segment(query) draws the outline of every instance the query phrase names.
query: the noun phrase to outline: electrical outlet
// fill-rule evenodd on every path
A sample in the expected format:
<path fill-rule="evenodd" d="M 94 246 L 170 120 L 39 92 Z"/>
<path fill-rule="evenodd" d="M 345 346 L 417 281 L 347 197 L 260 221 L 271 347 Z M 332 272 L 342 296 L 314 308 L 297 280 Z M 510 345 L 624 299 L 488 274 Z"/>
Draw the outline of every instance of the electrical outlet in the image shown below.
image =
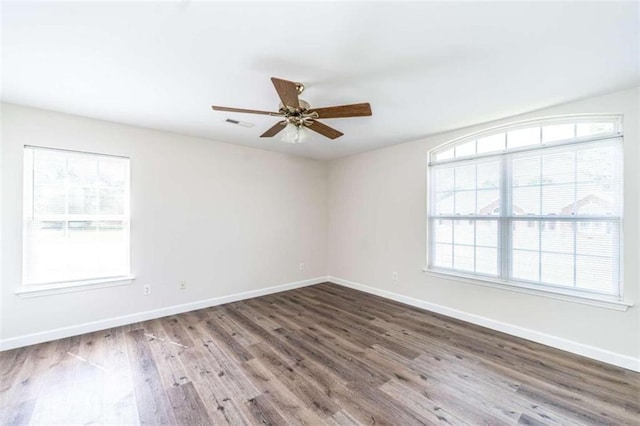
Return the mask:
<path fill-rule="evenodd" d="M 187 288 L 187 284 L 186 281 L 180 281 L 178 285 L 179 289 L 184 290 Z"/>
<path fill-rule="evenodd" d="M 143 291 L 144 295 L 150 295 L 151 293 L 151 286 L 150 284 L 146 284 L 145 286 L 144 284 Z"/>
<path fill-rule="evenodd" d="M 398 273 L 396 272 L 392 272 L 392 279 L 393 281 L 397 281 L 398 279 Z"/>
<path fill-rule="evenodd" d="M 299 265 L 299 269 L 300 271 L 304 271 L 305 269 L 305 263 L 301 262 Z"/>

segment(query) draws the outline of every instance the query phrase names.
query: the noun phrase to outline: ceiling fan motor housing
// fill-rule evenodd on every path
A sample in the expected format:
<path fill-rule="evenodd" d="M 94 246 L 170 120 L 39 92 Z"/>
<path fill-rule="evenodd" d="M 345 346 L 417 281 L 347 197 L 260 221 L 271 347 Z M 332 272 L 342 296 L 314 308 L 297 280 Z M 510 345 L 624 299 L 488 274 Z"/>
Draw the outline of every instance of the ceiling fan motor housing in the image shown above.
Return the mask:
<path fill-rule="evenodd" d="M 283 115 L 287 122 L 297 127 L 310 124 L 312 120 L 318 118 L 318 114 L 314 112 L 309 112 L 310 104 L 306 101 L 302 99 L 299 99 L 299 108 L 295 108 L 284 106 L 281 102 L 279 106 L 279 110 Z"/>

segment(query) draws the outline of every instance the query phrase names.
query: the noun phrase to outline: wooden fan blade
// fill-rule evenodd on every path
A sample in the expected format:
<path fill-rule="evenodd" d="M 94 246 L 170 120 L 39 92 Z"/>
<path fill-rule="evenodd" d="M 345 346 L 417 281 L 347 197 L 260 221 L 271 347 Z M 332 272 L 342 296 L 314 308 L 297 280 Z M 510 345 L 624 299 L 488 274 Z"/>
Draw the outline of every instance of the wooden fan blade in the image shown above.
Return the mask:
<path fill-rule="evenodd" d="M 314 120 L 306 126 L 310 129 L 316 132 L 321 134 L 326 137 L 332 139 L 336 139 L 344 134 L 337 130 L 330 127 L 319 122 Z"/>
<path fill-rule="evenodd" d="M 282 102 L 285 107 L 291 107 L 296 109 L 300 108 L 298 96 L 298 92 L 296 87 L 296 83 L 293 82 L 272 77 L 271 80 Z"/>
<path fill-rule="evenodd" d="M 371 108 L 369 103 L 360 103 L 356 104 L 319 108 L 315 108 L 310 112 L 315 112 L 318 114 L 318 118 L 344 118 L 348 117 L 371 116 L 372 114 Z"/>
<path fill-rule="evenodd" d="M 278 112 L 273 112 L 256 110 L 252 110 L 235 108 L 219 106 L 212 106 L 212 109 L 218 111 L 224 111 L 242 113 L 260 114 L 265 115 L 275 116 L 279 116 L 282 115 Z"/>
<path fill-rule="evenodd" d="M 274 136 L 281 131 L 286 127 L 286 121 L 280 121 L 273 126 L 261 135 L 260 137 L 272 137 Z"/>

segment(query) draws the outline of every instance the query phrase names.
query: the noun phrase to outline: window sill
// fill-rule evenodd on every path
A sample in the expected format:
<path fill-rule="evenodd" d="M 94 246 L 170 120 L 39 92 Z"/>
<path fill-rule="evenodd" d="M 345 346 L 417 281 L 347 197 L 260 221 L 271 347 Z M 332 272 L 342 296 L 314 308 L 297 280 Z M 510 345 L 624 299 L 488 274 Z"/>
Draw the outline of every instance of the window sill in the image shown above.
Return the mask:
<path fill-rule="evenodd" d="M 13 292 L 21 298 L 28 298 L 52 295 L 66 293 L 91 290 L 95 289 L 118 286 L 131 284 L 136 278 L 132 275 L 124 276 L 78 281 L 63 283 L 40 285 L 24 286 L 20 289 Z"/>
<path fill-rule="evenodd" d="M 507 284 L 500 281 L 495 281 L 488 279 L 481 279 L 460 274 L 448 273 L 438 271 L 425 268 L 422 271 L 427 275 L 450 280 L 474 284 L 516 292 L 534 295 L 549 298 L 594 306 L 621 311 L 625 311 L 634 304 L 622 301 L 599 299 L 567 293 L 558 288 L 558 292 L 533 288 L 525 285 L 513 284 Z"/>

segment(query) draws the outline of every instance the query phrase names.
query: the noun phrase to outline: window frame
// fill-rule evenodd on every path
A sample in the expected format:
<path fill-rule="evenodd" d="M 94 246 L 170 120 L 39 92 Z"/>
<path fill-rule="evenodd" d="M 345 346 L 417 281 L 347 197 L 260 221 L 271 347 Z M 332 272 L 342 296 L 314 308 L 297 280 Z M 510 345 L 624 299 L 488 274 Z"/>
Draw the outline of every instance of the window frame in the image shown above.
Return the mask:
<path fill-rule="evenodd" d="M 13 292 L 21 297 L 33 297 L 63 293 L 131 284 L 135 278 L 131 273 L 131 214 L 130 203 L 131 185 L 130 158 L 124 155 L 110 154 L 47 146 L 29 145 L 23 145 L 23 176 L 27 173 L 26 164 L 26 153 L 28 148 L 34 151 L 41 150 L 48 150 L 57 152 L 115 159 L 126 160 L 126 174 L 123 199 L 124 203 L 124 213 L 120 215 L 99 214 L 91 215 L 78 215 L 74 217 L 68 213 L 52 215 L 43 215 L 43 217 L 56 217 L 58 221 L 70 222 L 80 220 L 113 220 L 116 216 L 122 218 L 125 223 L 125 244 L 127 267 L 127 273 L 120 275 L 100 276 L 76 279 L 59 280 L 39 283 L 25 283 L 26 274 L 27 258 L 25 239 L 27 237 L 25 222 L 28 217 L 34 218 L 36 216 L 29 216 L 26 211 L 27 204 L 24 198 L 33 193 L 34 181 L 30 182 L 31 188 L 27 190 L 28 181 L 24 181 L 22 187 L 22 201 L 21 209 L 22 227 L 21 231 L 22 239 L 21 257 L 22 261 L 22 275 L 20 286 Z"/>
<path fill-rule="evenodd" d="M 512 163 L 512 154 L 530 151 L 543 151 L 548 148 L 585 144 L 609 140 L 619 140 L 623 150 L 624 136 L 622 128 L 622 114 L 574 114 L 568 115 L 534 118 L 495 126 L 465 135 L 435 147 L 428 152 L 428 161 L 426 171 L 426 265 L 423 271 L 428 275 L 502 289 L 588 304 L 620 310 L 626 310 L 631 304 L 624 301 L 623 212 L 618 216 L 604 218 L 584 216 L 585 217 L 558 218 L 558 220 L 568 220 L 576 226 L 581 222 L 603 219 L 619 223 L 617 283 L 618 291 L 616 295 L 586 290 L 581 290 L 566 286 L 510 279 L 510 274 L 505 272 L 509 265 L 501 265 L 501 260 L 511 258 L 510 248 L 511 231 L 499 228 L 511 226 L 514 220 L 547 222 L 539 217 L 534 218 L 509 216 L 481 217 L 476 214 L 468 217 L 472 220 L 491 220 L 497 223 L 498 232 L 496 249 L 498 258 L 497 277 L 471 272 L 432 266 L 434 223 L 440 216 L 431 215 L 431 206 L 434 201 L 431 177 L 431 167 L 435 165 L 472 161 L 474 165 L 486 158 L 500 160 L 500 183 L 498 189 L 501 195 L 501 208 L 508 201 L 512 191 L 506 183 L 511 176 L 511 170 L 506 170 Z M 613 132 L 578 137 L 574 132 L 574 138 L 542 143 L 542 126 L 572 123 L 603 123 L 613 123 Z M 478 154 L 476 141 L 476 154 L 455 157 L 455 150 L 452 158 L 437 160 L 437 155 L 472 141 L 505 132 L 505 142 L 504 149 Z M 506 132 L 540 126 L 540 143 L 521 147 L 507 149 Z M 453 214 L 453 218 L 443 215 L 442 220 L 452 220 L 452 227 L 461 217 Z M 624 181 L 621 190 L 624 198 Z"/>

